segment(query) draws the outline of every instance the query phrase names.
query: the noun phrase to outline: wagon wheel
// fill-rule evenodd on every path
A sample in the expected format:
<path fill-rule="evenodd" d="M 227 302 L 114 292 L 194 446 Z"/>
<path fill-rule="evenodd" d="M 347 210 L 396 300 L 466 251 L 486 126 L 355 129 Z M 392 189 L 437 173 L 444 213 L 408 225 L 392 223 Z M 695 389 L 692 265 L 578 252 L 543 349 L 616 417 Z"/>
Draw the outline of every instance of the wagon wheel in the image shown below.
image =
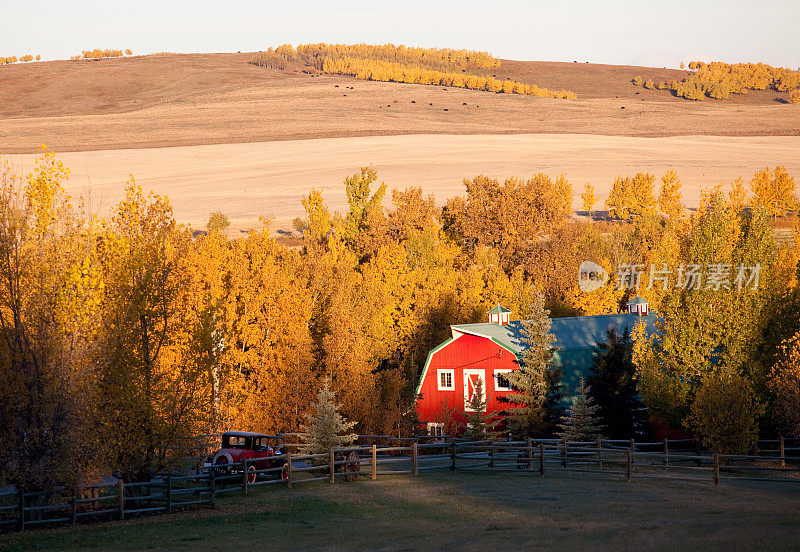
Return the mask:
<path fill-rule="evenodd" d="M 281 479 L 284 480 L 288 480 L 289 474 L 289 469 L 290 467 L 288 462 L 284 462 L 280 474 Z"/>
<path fill-rule="evenodd" d="M 360 459 L 357 451 L 351 451 L 346 458 L 346 462 L 347 462 L 344 466 L 346 474 L 345 475 L 345 479 L 349 482 L 356 481 L 358 478 L 360 470 Z"/>
<path fill-rule="evenodd" d="M 252 484 L 256 481 L 257 477 L 256 468 L 254 465 L 250 465 L 247 470 L 247 480 L 249 484 Z"/>

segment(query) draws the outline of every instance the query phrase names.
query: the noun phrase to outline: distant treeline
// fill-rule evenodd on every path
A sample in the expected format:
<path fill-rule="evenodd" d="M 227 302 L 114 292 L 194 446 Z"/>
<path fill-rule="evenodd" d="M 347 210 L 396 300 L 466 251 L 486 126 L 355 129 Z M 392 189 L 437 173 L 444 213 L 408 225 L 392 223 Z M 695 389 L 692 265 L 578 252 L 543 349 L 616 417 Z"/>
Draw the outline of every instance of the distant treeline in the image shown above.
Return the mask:
<path fill-rule="evenodd" d="M 18 62 L 29 62 L 34 60 L 39 61 L 41 60 L 41 56 L 37 54 L 35 57 L 31 54 L 27 54 L 17 58 L 16 56 L 0 57 L 0 65 L 13 64 Z"/>
<path fill-rule="evenodd" d="M 284 70 L 293 62 L 323 73 L 347 75 L 363 80 L 449 86 L 461 88 L 546 97 L 573 99 L 577 97 L 574 92 L 563 90 L 556 91 L 509 80 L 500 80 L 482 73 L 500 66 L 500 61 L 487 53 L 466 50 L 409 48 L 402 45 L 342 45 L 313 44 L 297 46 L 285 45 L 258 54 L 251 62 L 255 65 Z"/>
<path fill-rule="evenodd" d="M 85 59 L 97 59 L 121 57 L 124 55 L 132 55 L 132 50 L 130 49 L 121 50 L 115 49 L 96 49 L 84 51 L 79 55 L 72 56 L 70 59 L 74 61 Z"/>
<path fill-rule="evenodd" d="M 705 97 L 716 99 L 726 99 L 732 94 L 745 94 L 750 90 L 764 90 L 768 88 L 781 92 L 789 92 L 789 103 L 800 103 L 800 72 L 784 68 L 777 68 L 761 63 L 756 64 L 746 63 L 731 64 L 719 62 L 706 63 L 698 61 L 691 61 L 688 66 L 692 73 L 681 81 L 662 82 L 656 83 L 649 79 L 645 81 L 640 75 L 633 79 L 635 85 L 651 89 L 664 89 L 672 91 L 679 97 L 694 100 L 701 100 Z"/>

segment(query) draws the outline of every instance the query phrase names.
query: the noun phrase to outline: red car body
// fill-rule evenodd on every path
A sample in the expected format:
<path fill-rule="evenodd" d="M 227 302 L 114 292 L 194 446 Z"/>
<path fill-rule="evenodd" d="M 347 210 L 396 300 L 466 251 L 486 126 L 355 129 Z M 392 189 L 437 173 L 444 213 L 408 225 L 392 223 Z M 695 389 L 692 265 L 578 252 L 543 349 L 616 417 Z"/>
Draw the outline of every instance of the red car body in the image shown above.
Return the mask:
<path fill-rule="evenodd" d="M 209 459 L 217 475 L 228 475 L 232 473 L 241 473 L 244 468 L 244 463 L 247 459 L 248 472 L 283 466 L 283 459 L 272 460 L 273 457 L 281 454 L 281 450 L 277 444 L 277 437 L 259 433 L 235 431 L 230 431 L 222 434 L 222 447 Z M 254 482 L 257 474 L 253 473 L 247 477 L 250 483 Z M 275 441 L 274 445 L 269 441 Z"/>

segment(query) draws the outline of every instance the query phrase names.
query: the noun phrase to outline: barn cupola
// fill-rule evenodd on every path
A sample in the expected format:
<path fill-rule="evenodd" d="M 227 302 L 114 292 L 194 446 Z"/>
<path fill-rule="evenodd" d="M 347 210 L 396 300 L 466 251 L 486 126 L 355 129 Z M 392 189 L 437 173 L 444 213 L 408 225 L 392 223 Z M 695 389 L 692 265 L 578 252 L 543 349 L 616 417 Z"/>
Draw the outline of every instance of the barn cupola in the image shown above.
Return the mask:
<path fill-rule="evenodd" d="M 506 325 L 509 323 L 510 315 L 511 311 L 503 307 L 498 304 L 498 305 L 488 311 L 489 319 L 489 323 L 494 323 L 500 325 Z"/>
<path fill-rule="evenodd" d="M 627 312 L 630 314 L 635 314 L 641 316 L 646 316 L 649 312 L 648 301 L 640 296 L 637 296 L 627 302 Z"/>

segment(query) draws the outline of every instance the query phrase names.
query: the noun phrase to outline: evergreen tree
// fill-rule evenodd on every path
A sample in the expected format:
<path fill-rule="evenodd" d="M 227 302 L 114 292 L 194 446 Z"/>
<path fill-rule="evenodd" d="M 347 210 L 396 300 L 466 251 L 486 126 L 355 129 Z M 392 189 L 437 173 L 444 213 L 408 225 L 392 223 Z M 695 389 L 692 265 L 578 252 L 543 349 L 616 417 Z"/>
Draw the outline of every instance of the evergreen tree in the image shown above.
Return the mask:
<path fill-rule="evenodd" d="M 302 438 L 305 443 L 304 449 L 307 454 L 313 454 L 326 452 L 332 448 L 346 446 L 352 444 L 358 436 L 350 432 L 356 422 L 348 421 L 339 413 L 334 394 L 330 389 L 327 380 L 325 386 L 318 391 L 317 401 L 313 406 L 314 414 L 306 415 L 307 421 Z"/>
<path fill-rule="evenodd" d="M 636 436 L 638 428 L 644 428 L 646 416 L 644 408 L 636 387 L 635 368 L 632 358 L 632 341 L 628 327 L 621 334 L 613 327 L 607 331 L 607 340 L 599 343 L 594 349 L 591 373 L 587 382 L 591 390 L 590 395 L 598 406 L 600 418 L 607 429 L 607 437 L 614 439 L 630 439 Z"/>
<path fill-rule="evenodd" d="M 581 377 L 581 383 L 577 390 L 577 395 L 568 415 L 564 421 L 558 425 L 560 431 L 556 434 L 567 441 L 584 441 L 582 442 L 595 440 L 602 435 L 603 427 L 598 421 L 597 416 L 599 408 L 594 402 L 590 394 L 590 389 Z"/>
<path fill-rule="evenodd" d="M 505 396 L 502 400 L 517 406 L 505 412 L 510 430 L 519 435 L 531 436 L 545 434 L 552 430 L 554 422 L 560 418 L 559 402 L 562 394 L 562 388 L 560 382 L 562 375 L 561 366 L 555 361 L 553 346 L 555 339 L 551 332 L 551 322 L 548 310 L 544 308 L 544 295 L 536 292 L 528 319 L 522 322 L 523 344 L 524 349 L 520 356 L 520 368 L 505 374 L 515 392 Z"/>
<path fill-rule="evenodd" d="M 487 404 L 485 394 L 483 390 L 483 381 L 479 378 L 476 383 L 473 395 L 470 404 L 471 412 L 467 411 L 465 415 L 467 419 L 467 424 L 465 436 L 469 441 L 479 441 L 497 438 L 498 434 L 495 429 L 500 420 L 494 419 L 493 415 L 487 413 L 486 408 Z"/>

